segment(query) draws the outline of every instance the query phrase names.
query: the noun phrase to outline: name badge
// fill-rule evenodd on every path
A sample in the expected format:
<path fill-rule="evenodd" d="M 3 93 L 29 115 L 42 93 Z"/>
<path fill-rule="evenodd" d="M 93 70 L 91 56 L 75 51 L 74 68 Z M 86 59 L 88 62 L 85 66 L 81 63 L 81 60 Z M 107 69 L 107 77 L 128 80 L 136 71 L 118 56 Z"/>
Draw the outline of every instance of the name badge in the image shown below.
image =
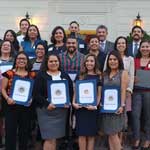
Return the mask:
<path fill-rule="evenodd" d="M 85 48 L 84 44 L 79 44 L 79 48 Z"/>
<path fill-rule="evenodd" d="M 47 50 L 50 51 L 54 50 L 53 49 L 53 47 L 51 47 Z"/>

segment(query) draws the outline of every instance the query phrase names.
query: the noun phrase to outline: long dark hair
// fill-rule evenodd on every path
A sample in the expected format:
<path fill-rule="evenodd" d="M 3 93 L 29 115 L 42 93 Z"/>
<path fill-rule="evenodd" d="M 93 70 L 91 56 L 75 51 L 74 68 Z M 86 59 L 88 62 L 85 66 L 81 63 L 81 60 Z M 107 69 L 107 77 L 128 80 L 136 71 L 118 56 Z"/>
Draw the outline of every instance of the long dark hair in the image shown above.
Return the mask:
<path fill-rule="evenodd" d="M 142 56 L 140 49 L 141 49 L 141 45 L 144 43 L 149 43 L 150 45 L 150 41 L 148 40 L 142 40 L 140 43 L 139 47 L 138 52 L 136 55 L 136 58 L 141 58 Z"/>
<path fill-rule="evenodd" d="M 32 66 L 28 57 L 26 53 L 22 51 L 20 53 L 19 51 L 14 60 L 14 63 L 12 69 L 16 69 L 16 61 L 18 57 L 18 56 L 22 54 L 26 56 L 27 60 L 27 64 L 25 68 L 26 71 L 29 72 L 31 71 Z"/>
<path fill-rule="evenodd" d="M 40 70 L 45 72 L 46 71 L 48 70 L 48 60 L 50 56 L 54 56 L 57 57 L 57 58 L 59 62 L 59 66 L 58 70 L 62 71 L 61 70 L 61 62 L 59 56 L 55 54 L 51 53 L 47 54 L 49 55 L 46 55 L 42 63 Z"/>
<path fill-rule="evenodd" d="M 93 54 L 87 54 L 84 61 L 84 70 L 80 73 L 79 78 L 81 79 L 85 79 L 88 73 L 88 71 L 86 67 L 86 62 L 88 58 L 89 56 L 90 58 L 90 56 L 94 58 L 95 63 L 94 72 L 95 74 L 100 75 L 101 74 L 99 68 L 99 64 L 95 55 Z"/>
<path fill-rule="evenodd" d="M 61 29 L 64 35 L 63 42 L 64 43 L 66 43 L 66 36 L 64 28 L 60 26 L 56 26 L 53 30 L 52 32 L 51 41 L 53 44 L 56 44 L 57 42 L 55 38 L 55 35 L 56 31 L 60 29 L 60 31 Z"/>
<path fill-rule="evenodd" d="M 117 46 L 117 42 L 118 44 L 119 39 L 124 39 L 125 40 L 126 48 L 124 52 L 125 56 L 128 56 L 128 50 L 127 52 L 128 46 L 127 38 L 123 36 L 121 36 L 117 37 L 117 39 L 115 41 L 114 46 L 114 50 L 117 50 L 118 52 Z"/>
<path fill-rule="evenodd" d="M 37 26 L 32 24 L 32 25 L 29 26 L 27 30 L 26 34 L 24 38 L 25 41 L 30 41 L 30 37 L 28 35 L 29 30 L 31 27 L 35 27 L 37 31 L 38 35 L 37 34 L 37 39 L 41 40 L 41 38 L 39 30 Z"/>
<path fill-rule="evenodd" d="M 9 31 L 13 36 L 14 37 L 14 41 L 12 43 L 14 48 L 18 53 L 19 49 L 19 43 L 17 39 L 17 35 L 16 35 L 15 31 L 14 31 L 10 29 L 8 30 L 4 33 L 4 34 L 3 40 L 6 40 L 6 36 Z"/>
<path fill-rule="evenodd" d="M 109 74 L 110 74 L 111 70 L 111 68 L 109 66 L 109 59 L 111 55 L 115 56 L 117 59 L 119 64 L 118 67 L 119 70 L 123 70 L 124 68 L 123 60 L 122 60 L 121 56 L 118 51 L 114 50 L 112 51 L 108 54 L 107 63 L 106 62 L 107 67 L 104 73 Z"/>

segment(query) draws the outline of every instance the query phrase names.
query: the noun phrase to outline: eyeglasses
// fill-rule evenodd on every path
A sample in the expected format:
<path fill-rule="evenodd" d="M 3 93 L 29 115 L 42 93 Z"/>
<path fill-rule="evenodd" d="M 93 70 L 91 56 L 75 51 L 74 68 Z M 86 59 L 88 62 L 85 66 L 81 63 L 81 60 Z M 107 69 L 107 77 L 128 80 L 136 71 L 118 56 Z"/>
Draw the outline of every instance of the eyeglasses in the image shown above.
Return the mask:
<path fill-rule="evenodd" d="M 35 50 L 44 50 L 44 48 L 38 48 Z"/>

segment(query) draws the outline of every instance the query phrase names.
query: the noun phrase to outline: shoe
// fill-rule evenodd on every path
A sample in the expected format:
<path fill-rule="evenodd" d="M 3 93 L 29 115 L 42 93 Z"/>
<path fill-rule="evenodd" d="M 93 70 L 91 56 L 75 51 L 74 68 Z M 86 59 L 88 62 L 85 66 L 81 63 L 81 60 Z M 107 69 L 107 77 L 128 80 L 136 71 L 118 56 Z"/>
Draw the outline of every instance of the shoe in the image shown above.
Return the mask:
<path fill-rule="evenodd" d="M 140 146 L 139 145 L 137 146 L 132 146 L 132 150 L 139 150 Z"/>
<path fill-rule="evenodd" d="M 141 147 L 141 150 L 150 150 L 150 149 L 149 145 L 148 147 Z"/>

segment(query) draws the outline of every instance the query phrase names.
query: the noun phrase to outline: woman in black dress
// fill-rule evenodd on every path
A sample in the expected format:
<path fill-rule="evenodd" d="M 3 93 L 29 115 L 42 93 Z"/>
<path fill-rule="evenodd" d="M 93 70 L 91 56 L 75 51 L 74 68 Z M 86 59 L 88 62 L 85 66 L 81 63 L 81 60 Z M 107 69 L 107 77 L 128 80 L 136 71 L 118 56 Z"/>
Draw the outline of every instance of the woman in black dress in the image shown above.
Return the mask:
<path fill-rule="evenodd" d="M 97 111 L 97 107 L 98 106 L 100 102 L 101 90 L 101 83 L 100 78 L 101 78 L 99 69 L 98 68 L 98 63 L 97 63 L 95 55 L 92 54 L 88 54 L 85 59 L 84 65 L 85 69 L 79 76 L 79 80 L 91 80 L 95 79 L 97 84 L 97 97 L 96 101 L 97 101 L 97 106 L 95 106 L 90 105 L 83 107 L 76 102 L 75 96 L 74 94 L 73 101 L 73 106 L 76 110 L 76 133 L 79 137 L 79 146 L 80 150 L 94 150 L 94 145 L 95 137 L 97 133 Z"/>

